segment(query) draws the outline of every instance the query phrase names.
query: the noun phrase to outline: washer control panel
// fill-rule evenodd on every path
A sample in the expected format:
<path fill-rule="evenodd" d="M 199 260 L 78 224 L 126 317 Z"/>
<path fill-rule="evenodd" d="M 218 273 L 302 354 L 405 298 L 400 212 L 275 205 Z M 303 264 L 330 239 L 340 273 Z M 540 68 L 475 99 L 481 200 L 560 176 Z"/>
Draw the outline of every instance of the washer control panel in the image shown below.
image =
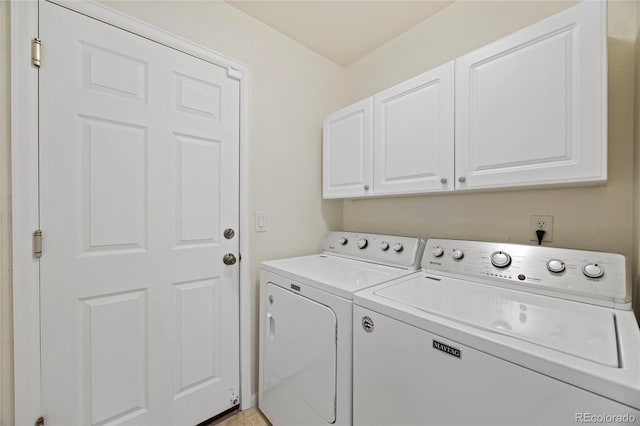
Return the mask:
<path fill-rule="evenodd" d="M 323 252 L 353 258 L 412 269 L 419 269 L 425 245 L 425 241 L 419 238 L 374 234 L 332 231 L 328 234 L 323 243 Z"/>
<path fill-rule="evenodd" d="M 426 271 L 477 278 L 484 282 L 521 290 L 536 292 L 579 301 L 584 301 L 601 305 L 631 309 L 631 280 L 624 256 L 617 254 L 547 247 L 487 242 L 440 239 L 428 239 L 421 267 Z"/>

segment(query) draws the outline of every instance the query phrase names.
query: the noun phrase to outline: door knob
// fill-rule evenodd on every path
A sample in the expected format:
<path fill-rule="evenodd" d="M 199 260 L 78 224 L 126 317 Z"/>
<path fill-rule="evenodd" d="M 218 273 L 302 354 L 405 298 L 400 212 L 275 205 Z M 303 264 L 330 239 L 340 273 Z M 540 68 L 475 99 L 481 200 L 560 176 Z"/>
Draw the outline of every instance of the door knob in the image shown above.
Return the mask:
<path fill-rule="evenodd" d="M 228 253 L 223 256 L 223 261 L 225 265 L 234 265 L 236 262 L 236 258 L 233 254 L 229 253 Z"/>
<path fill-rule="evenodd" d="M 228 228 L 226 229 L 225 229 L 223 234 L 226 239 L 231 239 L 234 237 L 235 233 L 233 229 L 232 228 Z"/>

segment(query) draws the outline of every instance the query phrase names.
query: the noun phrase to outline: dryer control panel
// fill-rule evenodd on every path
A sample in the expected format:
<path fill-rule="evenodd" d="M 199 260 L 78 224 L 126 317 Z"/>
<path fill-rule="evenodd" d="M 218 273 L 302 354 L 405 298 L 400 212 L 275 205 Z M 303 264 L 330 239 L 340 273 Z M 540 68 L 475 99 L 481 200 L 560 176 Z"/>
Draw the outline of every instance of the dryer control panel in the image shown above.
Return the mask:
<path fill-rule="evenodd" d="M 323 243 L 322 252 L 357 259 L 410 269 L 419 269 L 425 245 L 425 241 L 419 238 L 387 235 L 332 231 L 328 234 Z"/>
<path fill-rule="evenodd" d="M 422 262 L 422 267 L 424 271 L 454 276 L 458 275 L 477 279 L 481 282 L 573 300 L 624 309 L 631 309 L 631 280 L 625 257 L 617 254 L 548 247 L 489 242 L 441 239 L 428 239 Z"/>

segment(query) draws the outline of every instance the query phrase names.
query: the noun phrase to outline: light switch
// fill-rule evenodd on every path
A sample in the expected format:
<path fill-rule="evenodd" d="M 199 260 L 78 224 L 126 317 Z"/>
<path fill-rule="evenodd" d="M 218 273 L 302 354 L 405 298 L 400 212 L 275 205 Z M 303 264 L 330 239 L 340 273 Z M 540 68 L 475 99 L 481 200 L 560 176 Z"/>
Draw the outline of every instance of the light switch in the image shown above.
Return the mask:
<path fill-rule="evenodd" d="M 262 212 L 255 212 L 254 215 L 255 228 L 255 232 L 266 232 L 267 230 L 267 222 L 266 215 Z"/>

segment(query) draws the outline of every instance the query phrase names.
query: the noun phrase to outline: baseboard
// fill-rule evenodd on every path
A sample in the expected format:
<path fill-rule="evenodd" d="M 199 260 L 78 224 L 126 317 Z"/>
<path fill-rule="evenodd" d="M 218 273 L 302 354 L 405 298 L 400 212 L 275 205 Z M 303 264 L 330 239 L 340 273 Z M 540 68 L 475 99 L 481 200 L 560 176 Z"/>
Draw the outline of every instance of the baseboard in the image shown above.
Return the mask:
<path fill-rule="evenodd" d="M 245 403 L 243 400 L 240 405 L 240 410 L 246 410 L 255 407 L 257 407 L 258 403 L 258 394 L 256 393 L 252 393 L 251 396 L 250 400 Z"/>

